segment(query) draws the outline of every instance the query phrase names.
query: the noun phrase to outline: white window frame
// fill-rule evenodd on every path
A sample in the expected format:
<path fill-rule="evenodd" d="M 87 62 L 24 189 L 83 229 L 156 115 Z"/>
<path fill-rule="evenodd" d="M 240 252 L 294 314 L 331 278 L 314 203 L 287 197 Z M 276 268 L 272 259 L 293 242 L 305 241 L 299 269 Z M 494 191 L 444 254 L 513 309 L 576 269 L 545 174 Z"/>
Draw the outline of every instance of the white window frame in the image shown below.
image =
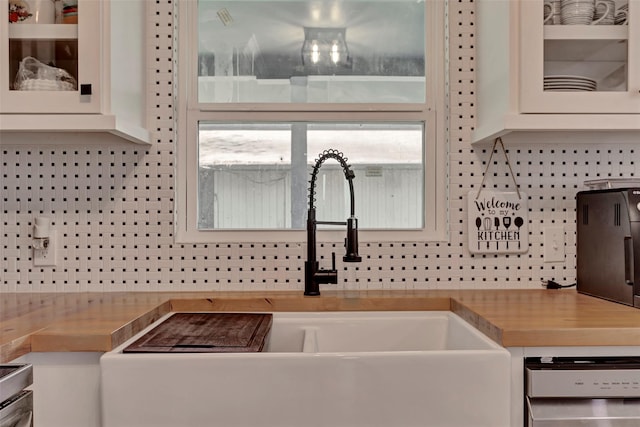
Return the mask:
<path fill-rule="evenodd" d="M 197 104 L 197 72 L 193 69 L 197 62 L 197 0 L 178 0 L 176 5 L 177 25 L 177 71 L 174 83 L 177 113 L 176 147 L 177 151 L 175 241 L 181 243 L 306 242 L 306 230 L 273 230 L 197 230 L 198 158 L 198 121 L 231 122 L 258 121 L 290 122 L 294 121 L 363 122 L 425 122 L 424 163 L 424 227 L 419 229 L 360 230 L 358 239 L 362 242 L 406 241 L 446 241 L 448 237 L 447 206 L 447 149 L 445 100 L 446 76 L 445 44 L 446 0 L 425 0 L 426 16 L 426 74 L 429 78 L 426 83 L 426 104 L 299 104 L 295 103 L 253 104 L 248 103 L 228 104 Z M 318 241 L 343 241 L 344 230 L 318 230 Z"/>

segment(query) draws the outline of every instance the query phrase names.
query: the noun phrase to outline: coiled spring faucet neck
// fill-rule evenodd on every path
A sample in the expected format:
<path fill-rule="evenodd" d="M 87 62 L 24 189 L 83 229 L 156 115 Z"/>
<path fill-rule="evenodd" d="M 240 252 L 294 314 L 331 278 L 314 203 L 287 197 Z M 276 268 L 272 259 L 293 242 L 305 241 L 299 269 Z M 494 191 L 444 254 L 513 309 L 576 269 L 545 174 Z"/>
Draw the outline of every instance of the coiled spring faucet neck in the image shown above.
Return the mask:
<path fill-rule="evenodd" d="M 353 184 L 355 174 L 347 163 L 347 158 L 340 152 L 332 148 L 321 153 L 312 170 L 309 191 L 309 206 L 307 222 L 307 260 L 305 264 L 305 295 L 314 296 L 320 295 L 319 284 L 324 283 L 337 284 L 337 271 L 335 267 L 335 252 L 332 256 L 332 266 L 331 270 L 320 269 L 316 254 L 316 234 L 317 224 L 342 225 L 347 225 L 347 235 L 345 241 L 346 254 L 343 258 L 343 262 L 360 262 L 361 258 L 358 254 L 358 237 L 357 220 L 355 216 L 355 200 Z M 343 169 L 344 174 L 349 184 L 350 198 L 350 217 L 344 222 L 317 221 L 315 213 L 315 187 L 318 173 L 322 164 L 329 158 L 333 158 L 339 162 Z"/>
<path fill-rule="evenodd" d="M 355 214 L 355 201 L 353 185 L 353 180 L 356 176 L 347 162 L 349 160 L 339 151 L 332 149 L 327 150 L 323 151 L 317 160 L 312 170 L 309 191 L 309 209 L 315 209 L 315 188 L 318 174 L 321 166 L 327 159 L 332 158 L 338 161 L 342 167 L 345 177 L 349 183 L 350 197 L 350 215 L 352 218 Z"/>

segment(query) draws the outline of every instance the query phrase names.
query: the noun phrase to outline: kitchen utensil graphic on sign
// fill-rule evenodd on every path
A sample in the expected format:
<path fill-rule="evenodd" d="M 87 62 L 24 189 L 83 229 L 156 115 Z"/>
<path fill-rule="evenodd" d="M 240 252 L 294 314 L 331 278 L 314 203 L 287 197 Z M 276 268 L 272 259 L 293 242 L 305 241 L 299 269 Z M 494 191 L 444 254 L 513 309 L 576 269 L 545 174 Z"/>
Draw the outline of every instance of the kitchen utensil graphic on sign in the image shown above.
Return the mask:
<path fill-rule="evenodd" d="M 528 216 L 527 195 L 519 190 L 514 178 L 514 183 L 517 191 L 504 191 L 483 189 L 485 177 L 478 191 L 473 190 L 469 192 L 467 197 L 468 217 L 468 246 L 471 253 L 485 254 L 492 253 L 523 253 L 528 251 Z M 491 158 L 497 143 L 501 145 L 506 158 L 512 178 L 514 177 L 506 152 L 500 138 L 494 142 Z M 490 157 L 488 165 L 492 164 Z M 486 178 L 486 169 L 484 174 Z"/>

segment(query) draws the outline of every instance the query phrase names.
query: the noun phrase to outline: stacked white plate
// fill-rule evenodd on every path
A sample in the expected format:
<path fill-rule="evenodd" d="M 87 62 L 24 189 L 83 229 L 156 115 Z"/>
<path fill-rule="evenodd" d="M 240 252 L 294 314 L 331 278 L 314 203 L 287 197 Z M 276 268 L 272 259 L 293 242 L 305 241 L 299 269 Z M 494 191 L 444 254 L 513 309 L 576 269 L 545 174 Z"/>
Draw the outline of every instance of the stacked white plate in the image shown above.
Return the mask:
<path fill-rule="evenodd" d="M 595 80 L 583 76 L 563 75 L 550 75 L 548 76 L 544 76 L 544 91 L 595 91 L 597 88 L 597 84 Z"/>
<path fill-rule="evenodd" d="M 594 17 L 595 5 L 593 1 L 577 0 L 567 0 L 562 2 L 561 11 L 561 21 L 563 25 L 588 25 L 592 22 Z"/>

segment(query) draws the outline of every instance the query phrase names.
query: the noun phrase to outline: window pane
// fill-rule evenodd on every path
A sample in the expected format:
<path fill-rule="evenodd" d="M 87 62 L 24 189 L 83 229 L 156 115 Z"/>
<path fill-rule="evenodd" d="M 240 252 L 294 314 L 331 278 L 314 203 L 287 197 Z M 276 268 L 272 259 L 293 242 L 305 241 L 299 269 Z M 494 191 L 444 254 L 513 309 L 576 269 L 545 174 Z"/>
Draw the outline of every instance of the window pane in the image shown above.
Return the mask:
<path fill-rule="evenodd" d="M 425 6 L 423 0 L 285 0 L 281 1 L 259 0 L 236 0 L 230 1 L 198 0 L 198 101 L 202 103 L 425 103 Z"/>
<path fill-rule="evenodd" d="M 290 123 L 222 124 L 200 122 L 199 127 L 198 223 L 199 230 L 216 229 L 304 229 L 308 204 L 308 189 L 311 170 L 321 152 L 330 148 L 341 151 L 354 171 L 355 209 L 360 228 L 415 229 L 423 227 L 424 185 L 424 127 L 422 123 L 363 123 L 339 124 L 294 122 Z M 349 215 L 349 194 L 348 183 L 338 162 L 330 159 L 321 166 L 316 185 L 316 206 L 318 219 L 325 221 L 344 221 Z"/>

